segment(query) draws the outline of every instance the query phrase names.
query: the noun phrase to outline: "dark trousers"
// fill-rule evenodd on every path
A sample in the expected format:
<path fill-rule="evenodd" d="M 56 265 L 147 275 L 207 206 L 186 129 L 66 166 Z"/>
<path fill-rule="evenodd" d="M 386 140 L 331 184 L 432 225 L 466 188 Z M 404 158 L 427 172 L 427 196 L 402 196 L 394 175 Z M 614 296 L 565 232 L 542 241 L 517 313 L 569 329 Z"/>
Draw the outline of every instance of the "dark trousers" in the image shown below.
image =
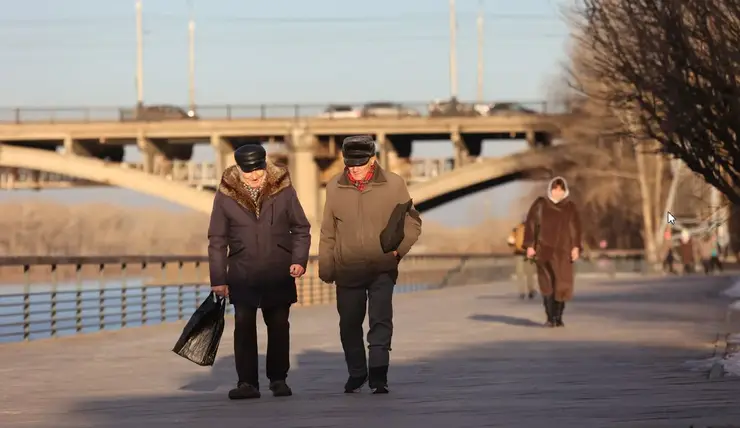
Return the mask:
<path fill-rule="evenodd" d="M 704 268 L 705 274 L 710 274 L 716 269 L 722 272 L 722 264 L 717 256 L 710 257 L 712 258 L 701 260 Z"/>
<path fill-rule="evenodd" d="M 349 374 L 354 377 L 365 377 L 368 372 L 368 359 L 370 368 L 389 366 L 389 362 L 393 329 L 393 314 L 392 299 L 395 283 L 389 274 L 381 274 L 364 282 L 336 286 L 337 305 L 340 321 L 340 337 Z M 366 311 L 369 316 L 369 329 L 367 337 L 370 358 L 366 358 L 363 327 Z"/>
<path fill-rule="evenodd" d="M 239 383 L 245 382 L 259 388 L 257 328 L 256 322 L 257 308 L 248 306 L 235 306 L 235 323 L 234 340 L 235 362 Z M 289 305 L 269 308 L 262 308 L 262 315 L 267 328 L 268 343 L 266 355 L 266 371 L 268 379 L 271 381 L 286 380 L 290 366 Z"/>

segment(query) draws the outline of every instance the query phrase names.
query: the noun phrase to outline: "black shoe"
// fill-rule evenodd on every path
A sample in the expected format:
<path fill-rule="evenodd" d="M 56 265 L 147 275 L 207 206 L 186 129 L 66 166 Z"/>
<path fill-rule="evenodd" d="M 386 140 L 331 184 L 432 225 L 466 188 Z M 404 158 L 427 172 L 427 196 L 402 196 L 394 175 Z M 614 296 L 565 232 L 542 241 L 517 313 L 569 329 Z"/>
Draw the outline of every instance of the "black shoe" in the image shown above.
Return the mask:
<path fill-rule="evenodd" d="M 385 394 L 389 393 L 387 378 L 388 366 L 383 366 L 379 367 L 371 367 L 369 371 L 369 385 L 371 390 L 373 394 Z"/>
<path fill-rule="evenodd" d="M 371 388 L 372 394 L 388 394 L 389 392 L 388 386 L 386 385 L 381 385 L 374 388 Z"/>
<path fill-rule="evenodd" d="M 360 377 L 356 377 L 350 376 L 344 386 L 345 393 L 354 393 L 359 392 L 368 380 L 368 375 Z"/>
<path fill-rule="evenodd" d="M 565 325 L 562 320 L 562 317 L 565 305 L 565 302 L 554 302 L 553 319 L 555 327 L 564 327 Z"/>
<path fill-rule="evenodd" d="M 291 389 L 284 380 L 279 380 L 271 382 L 269 388 L 272 392 L 274 397 L 283 397 L 292 396 L 292 391 Z"/>
<path fill-rule="evenodd" d="M 534 291 L 530 291 L 528 294 L 528 298 L 531 300 L 535 298 L 536 294 Z"/>
<path fill-rule="evenodd" d="M 554 305 L 554 301 L 552 296 L 543 296 L 543 305 L 545 309 L 547 319 L 543 326 L 548 328 L 555 327 L 555 322 L 553 314 Z"/>
<path fill-rule="evenodd" d="M 253 399 L 260 398 L 261 394 L 258 388 L 245 382 L 240 382 L 235 389 L 230 390 L 228 395 L 230 399 L 234 400 L 249 399 Z"/>

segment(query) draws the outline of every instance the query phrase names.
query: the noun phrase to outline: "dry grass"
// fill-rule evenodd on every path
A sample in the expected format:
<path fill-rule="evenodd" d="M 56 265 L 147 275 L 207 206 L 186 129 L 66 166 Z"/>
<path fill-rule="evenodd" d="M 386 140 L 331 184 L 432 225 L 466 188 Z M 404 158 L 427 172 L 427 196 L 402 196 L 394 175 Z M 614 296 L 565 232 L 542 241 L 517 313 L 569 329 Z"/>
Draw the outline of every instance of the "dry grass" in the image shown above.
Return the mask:
<path fill-rule="evenodd" d="M 198 213 L 169 211 L 158 209 L 137 208 L 104 204 L 66 204 L 53 202 L 15 201 L 0 204 L 0 256 L 33 255 L 37 256 L 56 255 L 74 256 L 81 255 L 193 255 L 206 254 L 208 217 Z M 426 221 L 417 251 L 440 253 L 480 252 L 507 252 L 505 241 L 513 225 L 510 221 L 498 219 L 488 219 L 473 227 L 454 229 Z"/>

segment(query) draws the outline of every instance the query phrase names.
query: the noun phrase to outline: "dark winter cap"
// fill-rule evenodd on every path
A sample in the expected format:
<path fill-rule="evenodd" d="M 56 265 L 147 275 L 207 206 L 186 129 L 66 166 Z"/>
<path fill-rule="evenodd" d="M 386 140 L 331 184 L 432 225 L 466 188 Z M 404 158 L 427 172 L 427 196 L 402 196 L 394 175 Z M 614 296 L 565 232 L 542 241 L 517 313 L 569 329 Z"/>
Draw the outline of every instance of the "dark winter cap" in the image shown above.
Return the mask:
<path fill-rule="evenodd" d="M 247 144 L 236 149 L 234 153 L 234 159 L 239 168 L 244 172 L 250 172 L 261 169 L 266 169 L 266 150 L 259 144 Z"/>
<path fill-rule="evenodd" d="M 342 153 L 345 165 L 349 167 L 365 165 L 369 162 L 370 158 L 376 154 L 376 149 L 375 142 L 371 136 L 365 135 L 348 137 L 343 140 Z"/>

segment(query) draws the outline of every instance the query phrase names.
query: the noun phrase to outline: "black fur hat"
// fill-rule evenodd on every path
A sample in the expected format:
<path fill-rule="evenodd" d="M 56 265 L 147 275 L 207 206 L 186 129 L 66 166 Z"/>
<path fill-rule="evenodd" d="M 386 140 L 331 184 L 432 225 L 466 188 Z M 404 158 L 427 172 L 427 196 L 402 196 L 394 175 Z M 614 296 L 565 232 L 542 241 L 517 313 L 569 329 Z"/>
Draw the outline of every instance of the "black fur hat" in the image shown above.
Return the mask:
<path fill-rule="evenodd" d="M 376 145 L 374 139 L 368 135 L 362 135 L 358 136 L 351 136 L 343 139 L 342 150 L 345 166 L 359 166 L 367 164 L 372 156 L 376 155 Z"/>

